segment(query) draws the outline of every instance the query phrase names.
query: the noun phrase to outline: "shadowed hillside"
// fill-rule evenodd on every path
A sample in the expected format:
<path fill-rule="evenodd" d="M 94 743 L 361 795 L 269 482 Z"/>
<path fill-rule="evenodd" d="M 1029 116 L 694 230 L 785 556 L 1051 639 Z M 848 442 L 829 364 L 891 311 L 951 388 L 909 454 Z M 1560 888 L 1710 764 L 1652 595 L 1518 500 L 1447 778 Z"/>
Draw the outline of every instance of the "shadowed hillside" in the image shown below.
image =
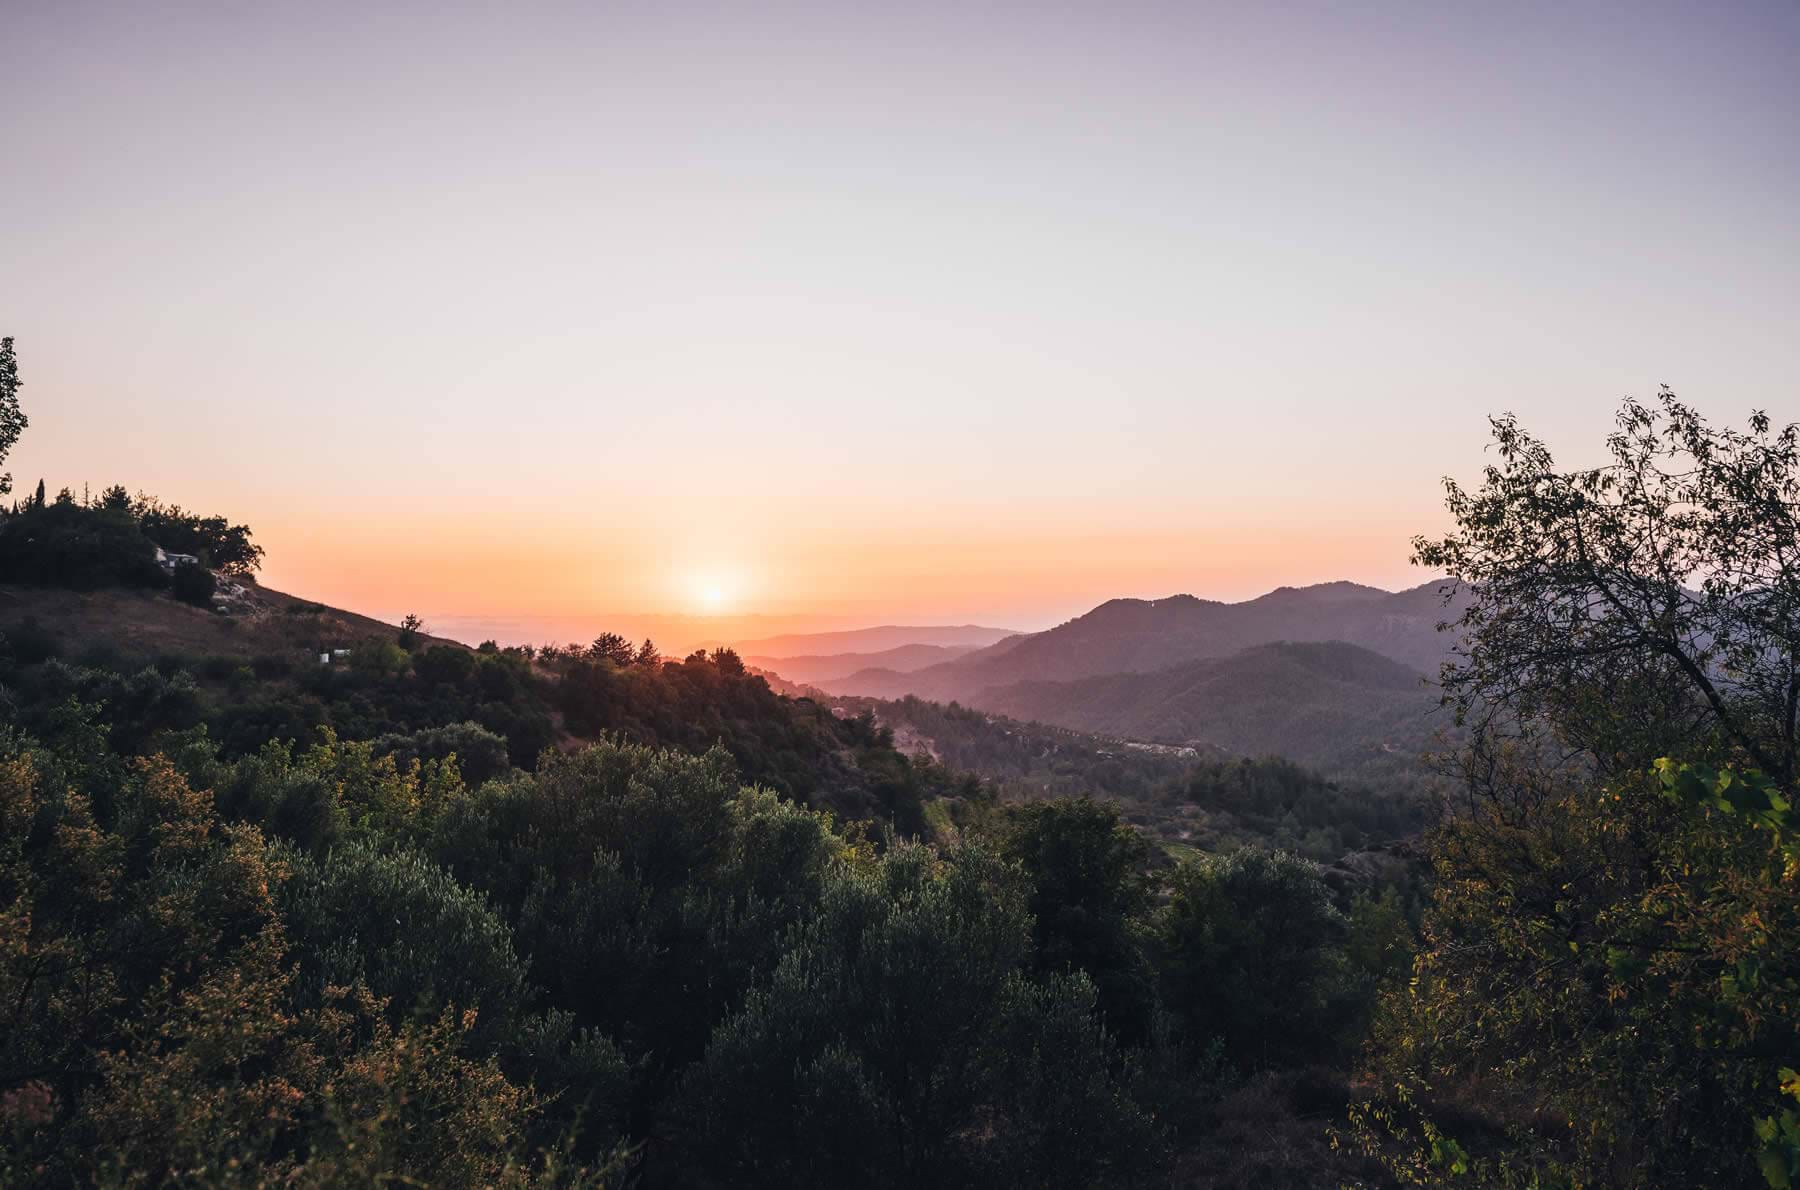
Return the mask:
<path fill-rule="evenodd" d="M 1070 682 L 1025 682 L 984 692 L 982 706 L 1000 713 L 1080 730 L 1162 743 L 1219 748 L 1246 756 L 1280 755 L 1331 773 L 1353 772 L 1367 765 L 1415 760 L 1428 746 L 1443 716 L 1434 715 L 1439 697 L 1419 674 L 1372 651 L 1342 642 L 1270 644 L 1247 649 L 1226 658 L 1198 660 L 1150 673 L 1110 675 Z"/>

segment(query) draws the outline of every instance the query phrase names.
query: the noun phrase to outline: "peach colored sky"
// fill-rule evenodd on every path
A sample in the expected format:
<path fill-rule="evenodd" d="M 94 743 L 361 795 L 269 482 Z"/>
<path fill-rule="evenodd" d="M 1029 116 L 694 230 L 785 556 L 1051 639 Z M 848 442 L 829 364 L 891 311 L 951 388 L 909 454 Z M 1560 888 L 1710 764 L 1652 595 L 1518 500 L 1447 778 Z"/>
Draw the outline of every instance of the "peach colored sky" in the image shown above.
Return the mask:
<path fill-rule="evenodd" d="M 24 484 L 123 484 L 251 523 L 269 551 L 268 584 L 381 615 L 582 616 L 611 612 L 753 612 L 858 621 L 1054 622 L 1113 595 L 1246 597 L 1275 585 L 1341 578 L 1410 586 L 1407 536 L 1441 527 L 1437 479 L 1480 467 L 1486 413 L 1510 407 L 1575 457 L 1598 443 L 1617 398 L 1667 382 L 1716 417 L 1800 416 L 1800 153 L 1800 9 L 1792 5 L 529 5 L 68 5 L 9 13 L 0 43 L 0 333 L 17 336 L 31 427 L 7 465 Z"/>

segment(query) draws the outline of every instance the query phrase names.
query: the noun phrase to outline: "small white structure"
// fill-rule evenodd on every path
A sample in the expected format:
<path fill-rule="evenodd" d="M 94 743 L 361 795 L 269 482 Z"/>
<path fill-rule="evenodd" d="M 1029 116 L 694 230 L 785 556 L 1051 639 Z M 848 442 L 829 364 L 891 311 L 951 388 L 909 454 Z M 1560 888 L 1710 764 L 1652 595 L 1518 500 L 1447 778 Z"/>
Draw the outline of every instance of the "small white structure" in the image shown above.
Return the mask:
<path fill-rule="evenodd" d="M 172 574 L 180 565 L 199 565 L 199 560 L 196 555 L 168 552 L 158 545 L 156 549 L 155 559 L 158 565 L 168 574 Z"/>

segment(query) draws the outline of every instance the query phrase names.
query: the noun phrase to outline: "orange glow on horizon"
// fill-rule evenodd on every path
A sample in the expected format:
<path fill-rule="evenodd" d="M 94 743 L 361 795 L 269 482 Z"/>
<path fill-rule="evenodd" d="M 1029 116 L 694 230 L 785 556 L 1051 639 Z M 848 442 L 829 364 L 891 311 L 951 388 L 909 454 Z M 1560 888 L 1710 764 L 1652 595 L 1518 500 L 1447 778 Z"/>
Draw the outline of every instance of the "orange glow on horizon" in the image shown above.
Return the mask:
<path fill-rule="evenodd" d="M 1223 525 L 1205 531 L 1116 533 L 1013 529 L 928 533 L 920 526 L 859 538 L 795 533 L 765 539 L 747 561 L 669 571 L 661 542 L 638 534 L 597 541 L 573 555 L 555 541 L 493 532 L 448 543 L 425 533 L 397 543 L 359 523 L 326 528 L 279 518 L 257 534 L 270 551 L 263 581 L 272 587 L 391 619 L 411 609 L 431 617 L 545 618 L 604 625 L 609 616 L 661 616 L 748 623 L 759 617 L 781 617 L 790 632 L 877 623 L 977 623 L 1026 630 L 1048 627 L 1116 596 L 1157 597 L 1178 593 L 1228 600 L 1253 597 L 1275 587 L 1347 578 L 1397 590 L 1427 579 L 1407 566 L 1408 534 L 1421 527 L 1398 516 L 1332 526 L 1287 524 Z"/>

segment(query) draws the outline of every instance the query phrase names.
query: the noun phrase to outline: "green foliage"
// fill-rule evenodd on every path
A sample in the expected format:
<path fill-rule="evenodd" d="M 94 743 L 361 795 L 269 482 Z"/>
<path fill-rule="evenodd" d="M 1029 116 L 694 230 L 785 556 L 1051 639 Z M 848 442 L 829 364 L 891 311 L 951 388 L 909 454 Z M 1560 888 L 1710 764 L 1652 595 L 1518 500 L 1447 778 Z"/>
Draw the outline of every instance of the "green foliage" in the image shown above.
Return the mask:
<path fill-rule="evenodd" d="M 989 786 L 927 756 L 903 757 L 877 721 L 775 696 L 727 650 L 679 661 L 427 645 L 411 654 L 383 639 L 355 642 L 347 665 L 276 656 L 161 657 L 135 672 L 102 647 L 83 646 L 80 664 L 0 655 L 0 758 L 33 774 L 24 826 L 0 833 L 0 958 L 13 964 L 0 1004 L 24 1004 L 0 1054 L 0 1181 L 200 1181 L 236 1161 L 246 1180 L 351 1185 L 384 1178 L 471 1185 L 576 1182 L 593 1166 L 655 1185 L 714 1183 L 1136 1185 L 1163 1175 L 1167 1135 L 1203 1136 L 1225 1077 L 1204 1029 L 1176 1045 L 1162 998 L 1158 856 L 1110 805 L 1090 800 L 1000 809 Z M 1300 983 L 1355 969 L 1334 944 L 1314 949 Z M 1359 951 L 1385 971 L 1389 920 L 1373 909 Z M 551 709 L 602 735 L 588 747 L 554 734 Z M 1166 791 L 1189 767 L 1119 767 Z M 909 843 L 930 805 L 946 848 Z"/>
<path fill-rule="evenodd" d="M 168 552 L 195 555 L 202 565 L 232 576 L 245 577 L 261 568 L 264 550 L 251 542 L 252 532 L 247 525 L 232 525 L 222 516 L 204 516 L 187 512 L 176 505 L 164 505 L 153 497 L 141 496 L 130 506 L 140 530 L 145 536 Z"/>
<path fill-rule="evenodd" d="M 173 596 L 183 602 L 202 608 L 210 608 L 217 584 L 212 572 L 201 566 L 192 564 L 183 564 L 176 567 L 170 578 L 170 589 Z"/>
<path fill-rule="evenodd" d="M 693 1138 L 689 1161 L 744 1184 L 826 1186 L 852 1179 L 875 1185 L 1091 1185 L 1125 1178 L 1152 1155 L 1153 1131 L 1111 1075 L 1110 1043 L 1092 1017 L 1093 989 L 1083 977 L 1036 985 L 1022 971 L 1030 950 L 1030 924 L 1019 879 L 990 852 L 967 848 L 942 857 L 923 847 L 900 847 L 872 866 L 842 870 L 826 887 L 817 916 L 798 931 L 771 976 L 754 990 L 741 1013 L 723 1023 L 684 1088 Z"/>
<path fill-rule="evenodd" d="M 13 337 L 0 338 L 0 463 L 4 460 L 28 424 L 28 418 L 21 412 L 17 393 L 22 384 L 19 378 Z M 11 473 L 0 473 L 0 496 L 11 492 Z"/>
<path fill-rule="evenodd" d="M 509 772 L 510 766 L 507 740 L 477 723 L 466 721 L 405 734 L 389 733 L 372 741 L 376 755 L 392 755 L 403 769 L 413 762 L 454 760 L 465 784 L 473 787 Z"/>
<path fill-rule="evenodd" d="M 0 572 L 11 582 L 33 585 L 89 589 L 112 586 L 158 588 L 168 581 L 155 559 L 155 545 L 143 534 L 130 514 L 58 502 L 47 505 L 32 504 L 0 516 Z"/>
<path fill-rule="evenodd" d="M 978 773 L 994 783 L 1006 799 L 1024 801 L 1090 796 L 1118 807 L 1122 818 L 1176 850 L 1228 851 L 1247 844 L 1287 850 L 1321 862 L 1419 832 L 1436 809 L 1418 773 L 1401 773 L 1372 785 L 1327 780 L 1314 771 L 1278 757 L 1224 759 L 1173 748 L 1156 750 L 1037 723 L 1025 723 L 965 708 L 908 698 L 891 702 L 866 699 L 836 700 L 847 708 L 867 711 L 895 730 L 927 741 L 948 769 Z"/>
<path fill-rule="evenodd" d="M 10 582 L 87 590 L 108 587 L 160 588 L 170 581 L 156 561 L 157 548 L 198 557 L 201 567 L 244 578 L 260 567 L 264 551 L 251 543 L 248 526 L 232 526 L 222 517 L 203 517 L 143 496 L 134 501 L 122 498 L 123 488 L 115 484 L 90 504 L 78 501 L 66 490 L 49 504 L 38 497 L 9 511 L 0 510 L 0 571 Z M 211 588 L 200 598 L 200 585 L 212 582 L 212 574 L 186 576 L 176 596 L 205 607 L 210 603 Z"/>
<path fill-rule="evenodd" d="M 513 950 L 510 930 L 480 897 L 424 858 L 408 852 L 383 853 L 367 843 L 350 843 L 318 861 L 297 854 L 276 902 L 290 938 L 290 958 L 297 962 L 296 990 L 305 1002 L 322 1003 L 327 988 L 364 985 L 399 1015 L 435 1018 L 447 1009 L 477 1010 L 483 1030 L 504 1029 L 521 1006 L 525 991 L 524 966 Z"/>
<path fill-rule="evenodd" d="M 725 747 L 747 779 L 845 819 L 872 819 L 888 822 L 903 834 L 916 835 L 924 830 L 924 805 L 934 797 L 976 793 L 949 776 L 897 754 L 871 721 L 838 718 L 809 700 L 785 699 L 773 693 L 764 679 L 748 673 L 731 652 L 698 653 L 677 664 L 646 659 L 643 652 L 624 670 L 579 648 L 567 653 L 547 648 L 538 654 L 557 674 L 549 697 L 571 733 L 588 739 L 608 733 L 643 742 L 700 753 L 715 745 Z"/>
<path fill-rule="evenodd" d="M 1247 850 L 1180 864 L 1169 882 L 1170 896 L 1155 922 L 1166 1002 L 1193 1045 L 1220 1038 L 1227 1059 L 1244 1067 L 1315 1060 L 1333 1051 L 1344 1006 L 1341 950 L 1347 926 L 1314 866 L 1284 853 Z"/>
<path fill-rule="evenodd" d="M 463 647 L 440 645 L 415 654 L 413 661 L 414 671 L 421 681 L 429 685 L 437 684 L 460 686 L 474 675 L 477 664 L 475 656 Z"/>
<path fill-rule="evenodd" d="M 1751 416 L 1747 432 L 1713 427 L 1665 388 L 1653 409 L 1631 400 L 1622 403 L 1603 467 L 1561 471 L 1547 448 L 1509 416 L 1492 419 L 1497 463 L 1487 468 L 1478 492 L 1447 481 L 1447 504 L 1457 528 L 1442 540 L 1415 540 L 1416 561 L 1447 572 L 1474 595 L 1457 625 L 1469 644 L 1465 657 L 1445 668 L 1445 685 L 1463 715 L 1493 729 L 1528 729 L 1548 724 L 1611 776 L 1640 771 L 1658 756 L 1728 749 L 1784 784 L 1794 779 L 1797 758 L 1793 678 L 1800 645 L 1788 628 L 1800 614 L 1800 564 L 1791 547 L 1800 534 L 1800 424 L 1776 429 L 1764 413 Z"/>
<path fill-rule="evenodd" d="M 1566 472 L 1510 416 L 1493 422 L 1499 459 L 1473 494 L 1449 484 L 1452 534 L 1417 546 L 1420 561 L 1448 569 L 1471 595 L 1459 622 L 1468 654 L 1444 672 L 1444 686 L 1473 732 L 1459 763 L 1464 795 L 1430 840 L 1438 878 L 1410 984 L 1393 990 L 1378 1023 L 1374 1058 L 1384 1095 L 1361 1108 L 1368 1144 L 1417 1174 L 1447 1153 L 1483 1182 L 1645 1185 L 1735 1185 L 1790 1176 L 1791 1140 L 1775 1086 L 1800 1049 L 1800 903 L 1792 829 L 1800 652 L 1790 626 L 1800 605 L 1800 575 L 1791 556 L 1800 497 L 1800 432 L 1754 414 L 1747 432 L 1715 429 L 1665 391 L 1656 409 L 1625 403 L 1603 467 Z"/>
<path fill-rule="evenodd" d="M 376 638 L 367 638 L 352 648 L 349 663 L 355 673 L 379 680 L 394 677 L 404 673 L 410 665 L 410 659 L 402 647 L 396 643 Z"/>
<path fill-rule="evenodd" d="M 1096 987 L 1105 1018 L 1113 1030 L 1130 1041 L 1147 1037 L 1155 1004 L 1154 976 L 1145 953 L 1140 920 L 1149 902 L 1148 846 L 1138 833 L 1120 822 L 1116 809 L 1085 799 L 1026 804 L 1012 811 L 1001 851 L 1020 865 L 1030 885 L 1028 906 L 1033 918 L 1034 968 L 1045 973 L 1085 972 Z"/>
<path fill-rule="evenodd" d="M 537 1110 L 535 1097 L 468 1052 L 473 1015 L 389 1024 L 363 987 L 332 989 L 315 1009 L 294 1002 L 276 896 L 286 870 L 255 829 L 221 824 L 206 793 L 192 789 L 166 761 L 141 762 L 106 813 L 77 791 L 48 783 L 33 754 L 14 751 L 0 760 L 0 989 L 6 1017 L 0 1036 L 0 1179 L 10 1184 L 158 1184 L 209 1181 L 234 1168 L 252 1179 L 328 1185 L 391 1179 L 458 1185 L 520 1184 L 528 1180 L 519 1126 Z"/>

